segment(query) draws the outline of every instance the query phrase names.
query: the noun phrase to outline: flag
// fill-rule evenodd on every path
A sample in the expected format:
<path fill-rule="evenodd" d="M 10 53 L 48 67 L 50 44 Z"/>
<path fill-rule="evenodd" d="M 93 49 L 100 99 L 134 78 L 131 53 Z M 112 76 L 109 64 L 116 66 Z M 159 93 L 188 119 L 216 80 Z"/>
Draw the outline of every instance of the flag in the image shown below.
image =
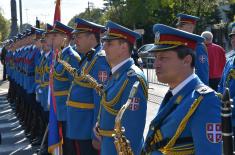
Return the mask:
<path fill-rule="evenodd" d="M 54 94 L 53 80 L 54 66 L 56 58 L 58 54 L 58 50 L 54 51 L 56 52 L 52 52 L 52 55 L 50 69 L 49 87 L 48 94 L 48 103 L 50 108 L 49 117 L 49 121 L 48 140 L 48 152 L 54 155 L 62 155 L 63 153 L 62 147 L 63 141 L 62 129 L 62 125 L 58 123 L 56 113 L 56 102 Z M 55 21 L 61 21 L 61 17 L 60 0 L 56 0 L 55 10 L 54 15 L 54 21 L 53 21 L 55 24 Z"/>
<path fill-rule="evenodd" d="M 56 115 L 56 113 L 55 109 L 54 104 L 51 104 L 54 106 L 50 106 L 49 124 L 48 137 L 48 152 L 52 154 L 53 155 L 62 155 L 63 153 L 62 149 L 62 145 L 63 141 L 61 136 L 60 135 L 60 130 Z M 53 102 L 53 95 L 50 87 L 49 86 L 48 95 L 48 99 L 50 103 L 54 103 Z"/>
<path fill-rule="evenodd" d="M 61 0 L 56 0 L 56 2 L 54 3 L 56 3 L 54 15 L 54 24 L 55 22 L 56 21 L 61 21 L 61 7 L 60 6 Z"/>
<path fill-rule="evenodd" d="M 49 121 L 48 140 L 48 152 L 54 155 L 62 155 L 63 153 L 62 146 L 63 142 L 62 129 L 62 125 L 58 123 L 56 113 L 56 102 L 54 94 L 53 79 L 54 66 L 56 57 L 58 54 L 58 50 L 56 50 L 55 53 L 53 51 L 52 54 L 50 69 L 49 87 L 48 94 L 48 104 L 50 108 L 49 117 Z"/>

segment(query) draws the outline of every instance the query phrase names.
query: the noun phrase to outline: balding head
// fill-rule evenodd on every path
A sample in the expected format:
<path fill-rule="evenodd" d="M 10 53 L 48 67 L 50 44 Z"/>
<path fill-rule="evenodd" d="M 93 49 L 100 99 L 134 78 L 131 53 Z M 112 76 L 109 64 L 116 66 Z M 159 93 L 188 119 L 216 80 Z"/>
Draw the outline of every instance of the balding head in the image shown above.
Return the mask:
<path fill-rule="evenodd" d="M 212 43 L 213 38 L 213 34 L 212 33 L 208 31 L 204 31 L 201 35 L 205 40 L 205 42 L 206 44 L 211 43 Z"/>

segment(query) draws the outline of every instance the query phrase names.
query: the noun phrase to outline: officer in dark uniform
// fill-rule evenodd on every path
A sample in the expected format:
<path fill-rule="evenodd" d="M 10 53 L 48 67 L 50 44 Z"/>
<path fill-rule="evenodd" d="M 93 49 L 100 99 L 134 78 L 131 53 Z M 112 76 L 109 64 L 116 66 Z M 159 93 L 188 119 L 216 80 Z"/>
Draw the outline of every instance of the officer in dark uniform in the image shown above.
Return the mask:
<path fill-rule="evenodd" d="M 130 141 L 131 147 L 134 154 L 140 154 L 143 143 L 143 133 L 145 125 L 146 118 L 147 102 L 147 81 L 145 76 L 143 72 L 140 68 L 135 65 L 134 61 L 131 57 L 133 46 L 136 40 L 141 37 L 139 34 L 131 30 L 109 20 L 106 25 L 107 33 L 102 39 L 104 43 L 104 48 L 106 55 L 106 57 L 111 67 L 112 76 L 111 76 L 105 89 L 105 93 L 102 97 L 101 104 L 101 109 L 99 113 L 97 125 L 98 135 L 102 136 L 101 137 L 101 155 L 112 155 L 119 154 L 116 149 L 114 143 L 114 139 L 112 135 L 114 132 L 115 117 L 120 109 L 127 101 L 131 90 L 135 82 L 138 81 L 140 83 L 134 96 L 128 108 L 124 114 L 122 120 L 122 125 L 125 129 L 125 134 L 126 138 Z"/>
<path fill-rule="evenodd" d="M 191 154 L 202 155 L 222 155 L 222 147 L 221 142 L 222 138 L 221 129 L 220 107 L 221 103 L 213 90 L 201 82 L 198 76 L 194 73 L 195 61 L 195 53 L 194 51 L 198 43 L 205 41 L 202 37 L 161 24 L 156 24 L 153 28 L 155 36 L 155 46 L 151 51 L 155 57 L 155 61 L 154 66 L 158 80 L 163 83 L 168 83 L 170 88 L 163 100 L 156 116 L 151 122 L 143 150 L 143 154 L 150 154 L 154 155 L 167 154 L 176 154 L 187 155 Z"/>
<path fill-rule="evenodd" d="M 3 66 L 3 81 L 7 80 L 6 79 L 6 55 L 7 51 L 4 45 L 1 52 L 1 62 Z"/>
<path fill-rule="evenodd" d="M 209 85 L 209 71 L 208 56 L 207 49 L 204 43 L 198 43 L 195 50 L 196 52 L 195 68 L 195 72 L 203 83 L 207 85 Z M 180 13 L 176 16 L 178 17 L 178 21 L 176 25 L 177 28 L 184 31 L 191 33 L 193 33 L 197 22 L 200 18 L 195 16 Z"/>

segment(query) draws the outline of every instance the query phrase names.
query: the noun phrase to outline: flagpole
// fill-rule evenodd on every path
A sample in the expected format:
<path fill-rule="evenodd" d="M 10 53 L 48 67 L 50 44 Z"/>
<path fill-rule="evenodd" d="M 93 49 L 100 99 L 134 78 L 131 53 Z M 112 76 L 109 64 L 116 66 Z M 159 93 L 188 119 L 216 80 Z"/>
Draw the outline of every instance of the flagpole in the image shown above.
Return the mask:
<path fill-rule="evenodd" d="M 49 126 L 47 123 L 47 127 L 44 133 L 42 141 L 40 146 L 39 153 L 37 154 L 41 155 L 41 151 L 43 148 L 44 142 L 45 144 L 46 137 L 48 133 L 48 127 L 49 129 L 48 125 Z"/>

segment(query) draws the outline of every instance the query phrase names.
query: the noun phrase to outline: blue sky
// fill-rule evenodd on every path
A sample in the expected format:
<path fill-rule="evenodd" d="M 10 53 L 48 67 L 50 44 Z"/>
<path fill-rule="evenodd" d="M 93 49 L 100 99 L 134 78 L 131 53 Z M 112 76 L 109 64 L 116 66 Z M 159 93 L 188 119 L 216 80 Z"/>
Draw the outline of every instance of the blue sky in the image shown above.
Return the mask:
<path fill-rule="evenodd" d="M 50 23 L 52 24 L 53 20 L 55 4 L 55 0 L 21 0 L 22 2 L 22 9 L 23 23 L 27 23 L 27 22 L 33 25 L 35 25 L 35 20 L 37 16 L 41 21 L 45 22 Z M 103 7 L 103 0 L 61 0 L 61 19 L 62 23 L 65 23 L 66 25 L 73 16 L 82 12 L 88 7 L 88 1 L 93 3 L 95 8 L 99 8 Z M 0 0 L 0 5 L 1 11 L 3 14 L 5 18 L 9 19 L 11 18 L 10 7 L 10 1 L 12 0 Z M 18 23 L 19 25 L 19 0 L 16 0 L 17 5 L 17 9 Z"/>

